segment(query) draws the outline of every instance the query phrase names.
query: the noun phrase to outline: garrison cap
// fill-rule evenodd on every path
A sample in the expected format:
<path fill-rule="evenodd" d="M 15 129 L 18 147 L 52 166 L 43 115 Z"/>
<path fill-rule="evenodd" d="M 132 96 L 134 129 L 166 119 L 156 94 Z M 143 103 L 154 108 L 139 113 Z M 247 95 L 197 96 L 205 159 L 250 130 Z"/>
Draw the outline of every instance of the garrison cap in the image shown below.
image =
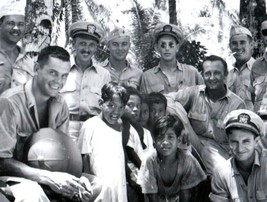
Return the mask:
<path fill-rule="evenodd" d="M 108 42 L 114 39 L 122 37 L 127 37 L 130 42 L 130 35 L 128 31 L 126 29 L 122 28 L 116 28 L 114 29 L 110 32 L 108 34 L 106 40 Z"/>
<path fill-rule="evenodd" d="M 233 36 L 237 35 L 244 34 L 250 37 L 251 38 L 252 38 L 252 34 L 251 34 L 250 30 L 249 30 L 246 28 L 242 26 L 238 25 L 235 25 L 231 27 L 230 32 L 230 40 Z"/>
<path fill-rule="evenodd" d="M 224 122 L 223 121 L 225 127 L 226 133 L 229 128 L 240 128 L 248 130 L 254 133 L 258 136 L 264 136 L 265 134 L 265 128 L 263 120 L 256 113 L 249 110 L 243 109 L 239 109 L 231 112 L 225 117 Z"/>
<path fill-rule="evenodd" d="M 158 24 L 157 24 L 154 30 L 153 36 L 154 38 L 154 42 L 157 42 L 159 38 L 160 37 L 164 35 L 168 35 L 174 37 L 179 44 L 182 39 L 183 38 L 181 30 L 175 25 L 171 24 L 164 23 L 160 23 Z"/>
<path fill-rule="evenodd" d="M 6 4 L 1 7 L 0 8 L 0 18 L 4 17 L 2 16 L 15 15 L 21 15 L 25 16 L 25 10 L 26 2 L 25 2 L 22 0 L 18 1 L 14 0 L 11 0 L 6 3 Z"/>
<path fill-rule="evenodd" d="M 69 33 L 70 37 L 74 38 L 76 36 L 80 34 L 87 35 L 91 37 L 99 43 L 102 39 L 104 35 L 104 31 L 100 25 L 96 23 L 94 23 L 83 21 L 77 21 L 71 25 L 69 29 Z"/>

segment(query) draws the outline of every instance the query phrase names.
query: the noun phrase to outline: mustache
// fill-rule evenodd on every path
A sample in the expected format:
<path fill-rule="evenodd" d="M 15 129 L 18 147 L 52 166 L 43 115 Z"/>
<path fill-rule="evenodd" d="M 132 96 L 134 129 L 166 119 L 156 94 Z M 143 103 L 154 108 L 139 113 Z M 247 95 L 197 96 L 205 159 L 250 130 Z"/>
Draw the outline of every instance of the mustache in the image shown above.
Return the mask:
<path fill-rule="evenodd" d="M 22 32 L 18 30 L 11 30 L 10 32 L 11 34 L 15 33 L 21 35 Z"/>
<path fill-rule="evenodd" d="M 82 50 L 81 51 L 82 54 L 86 53 L 90 55 L 92 53 L 90 51 Z"/>

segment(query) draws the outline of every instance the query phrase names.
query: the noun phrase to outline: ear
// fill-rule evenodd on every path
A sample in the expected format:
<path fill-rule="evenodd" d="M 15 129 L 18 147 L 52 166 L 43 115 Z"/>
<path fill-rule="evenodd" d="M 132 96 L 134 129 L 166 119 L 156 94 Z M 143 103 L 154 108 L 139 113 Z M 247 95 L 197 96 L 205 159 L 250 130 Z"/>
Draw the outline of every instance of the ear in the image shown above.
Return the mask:
<path fill-rule="evenodd" d="M 41 68 L 39 63 L 37 62 L 35 62 L 34 68 L 34 72 L 35 76 L 37 73 Z"/>
<path fill-rule="evenodd" d="M 99 105 L 102 110 L 103 103 L 104 103 L 103 99 L 99 99 L 98 102 Z"/>
<path fill-rule="evenodd" d="M 258 143 L 259 143 L 261 139 L 260 136 L 256 136 L 258 137 L 255 137 L 255 142 Z"/>
<path fill-rule="evenodd" d="M 158 44 L 159 45 L 158 43 L 155 43 L 154 46 L 155 51 L 158 52 L 159 52 Z"/>

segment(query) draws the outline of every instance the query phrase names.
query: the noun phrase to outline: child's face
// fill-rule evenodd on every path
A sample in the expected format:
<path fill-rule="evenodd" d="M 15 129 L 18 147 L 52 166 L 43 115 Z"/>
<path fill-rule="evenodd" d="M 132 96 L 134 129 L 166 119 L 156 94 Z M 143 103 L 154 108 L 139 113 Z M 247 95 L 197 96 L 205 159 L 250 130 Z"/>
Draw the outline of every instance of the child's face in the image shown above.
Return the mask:
<path fill-rule="evenodd" d="M 166 114 L 165 105 L 162 103 L 156 103 L 152 104 L 150 112 L 150 124 L 152 124 L 159 118 L 165 115 Z"/>
<path fill-rule="evenodd" d="M 156 149 L 158 153 L 162 156 L 168 156 L 173 155 L 176 153 L 179 141 L 178 137 L 176 135 L 174 130 L 170 128 L 165 133 L 165 134 L 160 135 L 156 136 L 155 140 L 156 144 Z"/>
<path fill-rule="evenodd" d="M 117 94 L 113 95 L 113 99 L 111 101 L 107 101 L 102 104 L 102 117 L 109 125 L 113 125 L 117 124 L 119 119 L 120 119 L 124 112 L 125 107 L 121 101 L 121 99 Z"/>
<path fill-rule="evenodd" d="M 130 117 L 132 120 L 136 121 L 139 121 L 141 108 L 141 100 L 139 96 L 135 95 L 130 95 L 129 100 L 127 103 L 126 107 L 125 108 L 125 112 L 129 118 Z"/>
<path fill-rule="evenodd" d="M 149 107 L 147 103 L 142 103 L 141 106 L 140 121 L 139 120 L 140 124 L 144 127 L 145 126 L 147 126 L 149 118 Z"/>

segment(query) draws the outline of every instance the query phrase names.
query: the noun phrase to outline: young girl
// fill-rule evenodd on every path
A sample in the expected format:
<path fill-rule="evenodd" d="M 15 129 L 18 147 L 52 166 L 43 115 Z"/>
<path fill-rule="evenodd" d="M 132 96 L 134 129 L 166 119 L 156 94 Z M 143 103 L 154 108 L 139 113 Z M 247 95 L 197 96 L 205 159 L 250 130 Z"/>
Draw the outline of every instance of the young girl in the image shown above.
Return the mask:
<path fill-rule="evenodd" d="M 103 186 L 109 188 L 109 193 L 103 196 L 102 201 L 113 202 L 127 202 L 126 186 L 125 163 L 125 159 L 122 141 L 122 123 L 121 116 L 123 115 L 125 106 L 129 99 L 129 95 L 124 87 L 114 82 L 111 82 L 103 86 L 102 91 L 102 99 L 100 102 L 100 106 L 103 112 L 98 116 L 93 117 L 87 120 L 82 127 L 78 143 L 83 158 L 84 172 L 92 174 L 101 178 L 104 182 Z"/>
<path fill-rule="evenodd" d="M 192 188 L 199 184 L 202 181 L 206 179 L 206 175 L 195 158 L 191 154 L 189 151 L 176 148 L 179 144 L 181 132 L 184 128 L 182 123 L 179 119 L 172 115 L 165 115 L 157 120 L 152 127 L 152 131 L 155 137 L 155 144 L 157 152 L 148 157 L 142 164 L 139 175 L 139 181 L 142 187 L 142 191 L 147 197 L 150 202 L 156 201 L 157 202 L 185 202 L 190 201 L 192 194 Z"/>

